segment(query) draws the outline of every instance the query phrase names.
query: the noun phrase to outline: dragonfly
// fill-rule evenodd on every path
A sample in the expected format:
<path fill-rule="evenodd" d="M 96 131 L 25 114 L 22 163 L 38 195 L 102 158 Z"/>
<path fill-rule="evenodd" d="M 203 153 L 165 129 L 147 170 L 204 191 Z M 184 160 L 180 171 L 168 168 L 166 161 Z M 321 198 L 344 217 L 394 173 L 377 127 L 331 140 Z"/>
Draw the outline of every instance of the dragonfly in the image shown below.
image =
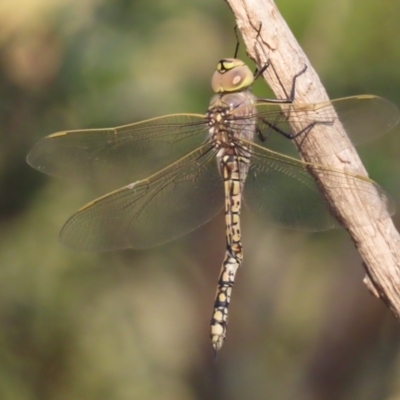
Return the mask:
<path fill-rule="evenodd" d="M 287 100 L 258 98 L 252 91 L 252 85 L 257 77 L 244 62 L 236 58 L 224 58 L 218 62 L 211 84 L 214 93 L 206 114 L 183 113 L 167 115 L 113 128 L 63 131 L 47 136 L 34 145 L 27 157 L 27 162 L 41 172 L 57 177 L 105 180 L 122 186 L 86 204 L 67 220 L 60 233 L 61 242 L 71 248 L 92 251 L 106 251 L 130 248 L 147 248 L 171 241 L 199 227 L 224 210 L 225 222 L 226 250 L 219 275 L 215 300 L 211 320 L 211 340 L 215 353 L 220 350 L 226 337 L 229 306 L 236 274 L 243 261 L 243 252 L 241 236 L 241 213 L 243 202 L 259 216 L 285 227 L 315 231 L 328 229 L 337 225 L 309 170 L 318 171 L 328 178 L 332 188 L 347 188 L 373 203 L 366 210 L 370 219 L 376 219 L 394 211 L 389 198 L 377 183 L 367 177 L 347 171 L 309 163 L 273 150 L 267 146 L 271 132 L 276 132 L 290 139 L 300 135 L 306 135 L 317 124 L 331 125 L 340 122 L 355 142 L 368 141 L 389 130 L 399 122 L 399 111 L 392 103 L 380 97 L 369 95 L 350 97 L 314 104 L 297 104 L 294 100 L 296 79 L 300 78 L 305 69 L 293 78 L 291 95 Z M 291 124 L 301 122 L 306 128 L 299 132 L 292 132 Z"/>

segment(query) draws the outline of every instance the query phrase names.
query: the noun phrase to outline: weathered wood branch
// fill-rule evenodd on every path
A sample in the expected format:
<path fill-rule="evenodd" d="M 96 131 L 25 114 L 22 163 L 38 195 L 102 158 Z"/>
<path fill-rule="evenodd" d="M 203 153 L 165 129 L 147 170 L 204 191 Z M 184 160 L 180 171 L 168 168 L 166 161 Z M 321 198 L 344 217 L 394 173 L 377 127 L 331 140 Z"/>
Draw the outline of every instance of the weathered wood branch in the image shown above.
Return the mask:
<path fill-rule="evenodd" d="M 295 101 L 301 103 L 314 103 L 328 100 L 328 96 L 316 73 L 272 0 L 227 0 L 236 18 L 237 25 L 241 32 L 249 55 L 258 65 L 264 65 L 267 56 L 271 64 L 264 74 L 264 78 L 278 98 L 286 98 L 291 87 L 293 77 L 307 65 L 308 69 L 296 82 L 296 94 Z M 362 258 L 367 275 L 364 281 L 371 292 L 386 303 L 396 317 L 400 319 L 400 237 L 393 224 L 389 214 L 381 215 L 379 219 L 359 223 L 360 219 L 366 218 L 365 208 L 367 205 L 365 199 L 361 201 L 356 191 L 332 189 L 322 176 L 316 174 L 322 191 L 329 202 L 334 213 L 348 231 Z M 362 175 L 368 175 L 358 155 L 340 124 L 332 126 L 317 125 L 307 135 L 307 139 L 296 143 L 302 158 L 306 161 L 342 170 L 346 169 Z M 298 131 L 303 127 L 299 124 L 293 126 L 294 131 Z M 261 23 L 260 37 L 256 37 Z M 375 206 L 371 202 L 370 207 Z"/>

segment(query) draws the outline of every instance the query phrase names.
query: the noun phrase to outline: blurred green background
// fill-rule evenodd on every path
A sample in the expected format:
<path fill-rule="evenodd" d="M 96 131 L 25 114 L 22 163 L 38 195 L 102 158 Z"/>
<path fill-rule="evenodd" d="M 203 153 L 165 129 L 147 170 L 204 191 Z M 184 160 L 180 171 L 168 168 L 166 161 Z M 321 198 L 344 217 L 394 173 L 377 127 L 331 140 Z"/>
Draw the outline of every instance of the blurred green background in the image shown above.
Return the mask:
<path fill-rule="evenodd" d="M 344 229 L 311 235 L 270 227 L 245 210 L 243 216 L 245 262 L 238 275 L 232 301 L 227 341 L 214 364 L 209 338 L 209 324 L 217 278 L 225 247 L 222 214 L 196 231 L 172 243 L 149 250 L 96 254 L 75 252 L 61 247 L 56 236 L 67 217 L 98 194 L 82 183 L 47 177 L 30 168 L 24 161 L 29 148 L 43 136 L 61 130 L 119 125 L 172 112 L 204 112 L 211 96 L 210 77 L 219 58 L 233 55 L 235 40 L 233 33 L 234 19 L 226 2 L 183 0 L 153 2 L 138 0 L 16 0 L 0 2 L 0 400 L 42 399 L 177 399 L 365 399 L 400 399 L 399 326 L 384 305 L 369 294 L 362 282 L 364 274 L 360 258 Z M 400 2 L 369 0 L 277 0 L 277 5 L 313 64 L 332 98 L 364 93 L 378 94 L 400 105 Z M 399 128 L 359 150 L 370 174 L 400 203 L 399 162 Z M 269 93 L 265 87 L 258 85 L 263 96 Z"/>

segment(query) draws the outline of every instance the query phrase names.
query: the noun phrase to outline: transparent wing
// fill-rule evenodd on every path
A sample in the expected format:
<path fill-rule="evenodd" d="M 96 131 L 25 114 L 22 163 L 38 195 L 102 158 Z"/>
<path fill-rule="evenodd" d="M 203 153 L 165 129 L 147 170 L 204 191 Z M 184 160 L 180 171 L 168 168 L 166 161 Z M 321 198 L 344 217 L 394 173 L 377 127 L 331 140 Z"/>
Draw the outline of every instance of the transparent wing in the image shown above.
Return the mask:
<path fill-rule="evenodd" d="M 144 178 L 178 159 L 203 143 L 206 137 L 207 131 L 205 116 L 196 114 L 176 114 L 151 119 L 123 126 L 112 128 L 68 131 L 56 133 L 44 138 L 34 145 L 27 157 L 27 162 L 39 171 L 53 176 L 86 179 L 93 179 L 98 182 L 111 182 L 116 187 Z"/>
<path fill-rule="evenodd" d="M 246 142 L 246 145 L 251 147 L 251 164 L 245 185 L 244 198 L 245 203 L 258 215 L 281 226 L 300 230 L 319 231 L 338 226 L 338 224 L 329 211 L 328 205 L 322 196 L 316 182 L 308 172 L 310 167 L 315 171 L 322 174 L 332 188 L 356 191 L 364 206 L 370 206 L 366 211 L 370 219 L 375 219 L 385 215 L 387 211 L 393 215 L 395 207 L 393 203 L 380 186 L 368 178 L 348 172 L 336 170 L 325 167 L 307 163 L 266 149 L 258 145 Z"/>
<path fill-rule="evenodd" d="M 313 104 L 274 104 L 265 102 L 257 103 L 257 112 L 255 116 L 257 120 L 257 126 L 263 137 L 269 139 L 259 143 L 263 146 L 271 148 L 270 133 L 274 131 L 297 134 L 291 127 L 290 123 L 304 126 L 321 123 L 331 124 L 335 122 L 335 112 L 354 144 L 361 144 L 373 140 L 389 131 L 399 122 L 400 116 L 398 108 L 391 102 L 383 98 L 371 95 L 358 96 L 336 99 L 331 101 Z M 291 142 L 284 139 L 278 147 L 272 147 L 276 150 L 286 152 L 283 148 L 282 142 Z M 273 136 L 282 136 L 275 133 Z M 252 129 L 250 123 L 248 129 Z M 237 119 L 246 119 L 242 117 Z"/>
<path fill-rule="evenodd" d="M 176 114 L 109 129 L 70 131 L 51 135 L 37 143 L 28 155 L 28 163 L 43 173 L 65 177 L 93 178 L 99 181 L 109 181 L 116 185 L 135 182 L 89 203 L 68 220 L 61 233 L 61 240 L 69 246 L 87 250 L 107 250 L 150 247 L 176 238 L 196 228 L 214 216 L 223 207 L 223 186 L 216 166 L 209 162 L 216 155 L 210 144 L 203 144 L 208 128 L 205 116 L 194 114 Z M 319 230 L 332 227 L 335 223 L 319 193 L 316 183 L 306 170 L 310 165 L 267 149 L 268 141 L 259 145 L 244 141 L 252 150 L 251 166 L 245 188 L 245 199 L 259 215 L 270 217 L 280 225 L 297 229 Z M 273 130 L 291 133 L 289 122 L 301 122 L 303 126 L 317 122 L 330 123 L 335 116 L 332 112 L 332 105 L 354 142 L 368 141 L 390 130 L 399 121 L 399 111 L 391 102 L 375 96 L 359 96 L 315 104 L 298 104 L 278 105 L 264 102 L 257 105 L 256 119 L 259 130 L 266 136 Z M 371 217 L 381 216 L 386 208 L 390 211 L 392 206 L 381 188 L 369 179 L 317 166 L 312 167 L 329 176 L 333 187 L 348 187 L 357 190 L 361 197 L 366 194 L 376 199 L 376 204 L 369 211 Z M 232 114 L 231 128 L 238 131 L 248 129 L 251 137 L 254 132 L 254 114 L 246 124 L 246 118 Z M 138 180 L 163 167 L 148 179 Z"/>
<path fill-rule="evenodd" d="M 174 239 L 198 227 L 213 217 L 222 209 L 224 199 L 222 182 L 216 164 L 210 161 L 214 160 L 215 151 L 210 144 L 204 144 L 176 162 L 146 179 L 131 184 L 97 199 L 89 203 L 72 216 L 65 224 L 61 231 L 60 236 L 62 243 L 75 249 L 104 251 L 128 248 L 145 248 L 164 243 Z"/>

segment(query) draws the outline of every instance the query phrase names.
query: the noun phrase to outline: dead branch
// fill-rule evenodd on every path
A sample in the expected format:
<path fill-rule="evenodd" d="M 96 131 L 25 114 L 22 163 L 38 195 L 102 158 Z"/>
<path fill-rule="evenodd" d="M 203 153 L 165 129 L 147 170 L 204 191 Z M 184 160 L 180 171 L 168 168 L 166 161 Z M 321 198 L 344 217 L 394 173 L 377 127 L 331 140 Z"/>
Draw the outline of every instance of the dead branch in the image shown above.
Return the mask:
<path fill-rule="evenodd" d="M 236 18 L 237 24 L 242 34 L 249 56 L 259 65 L 264 65 L 267 56 L 272 66 L 265 71 L 264 78 L 278 98 L 286 98 L 291 87 L 293 76 L 303 69 L 304 65 L 308 66 L 307 70 L 296 83 L 296 103 L 314 103 L 329 100 L 328 96 L 317 75 L 272 0 L 227 0 Z M 328 200 L 334 213 L 348 231 L 360 254 L 367 274 L 364 281 L 371 292 L 386 303 L 398 319 L 400 316 L 400 237 L 394 226 L 389 214 L 383 215 L 378 220 L 368 220 L 365 224 L 353 223 L 363 218 L 363 207 L 366 206 L 364 198 L 361 202 L 356 192 L 332 189 L 322 176 L 317 175 L 321 189 Z M 350 170 L 358 174 L 367 175 L 357 153 L 340 124 L 333 126 L 315 126 L 307 135 L 307 139 L 297 143 L 301 157 L 306 161 L 343 170 Z M 298 131 L 302 128 L 300 124 L 293 126 L 294 132 Z M 260 37 L 256 37 L 261 23 L 262 25 Z"/>

